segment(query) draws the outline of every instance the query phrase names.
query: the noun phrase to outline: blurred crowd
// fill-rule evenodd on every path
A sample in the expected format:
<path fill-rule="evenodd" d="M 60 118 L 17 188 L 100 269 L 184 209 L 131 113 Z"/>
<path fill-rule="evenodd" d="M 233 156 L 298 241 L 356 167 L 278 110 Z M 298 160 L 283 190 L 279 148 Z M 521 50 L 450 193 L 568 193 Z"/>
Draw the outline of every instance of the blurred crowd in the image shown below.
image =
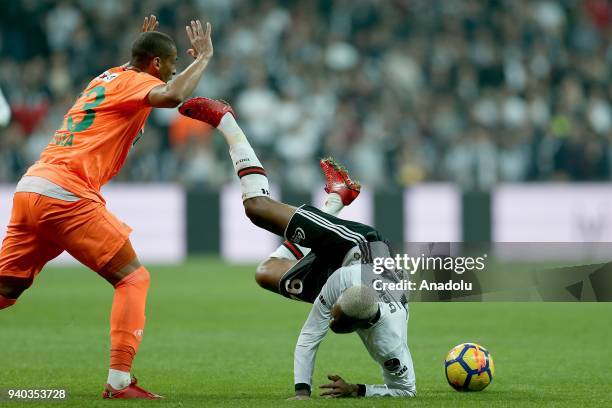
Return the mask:
<path fill-rule="evenodd" d="M 0 20 L 0 87 L 11 108 L 11 120 L 0 132 L 0 182 L 14 182 L 38 156 L 85 84 L 105 69 L 128 62 L 131 43 L 139 31 L 144 15 L 157 14 L 161 30 L 177 40 L 180 70 L 190 62 L 185 24 L 194 17 L 213 22 L 214 57 L 196 94 L 231 101 L 240 121 L 274 182 L 306 191 L 321 182 L 316 159 L 331 154 L 348 166 L 362 183 L 374 188 L 396 188 L 427 181 L 451 181 L 467 189 L 487 189 L 499 182 L 566 180 L 609 180 L 612 176 L 612 2 L 608 0 L 452 0 L 191 0 L 148 0 L 144 2 L 124 0 L 23 0 L 4 2 Z M 134 148 L 119 179 L 137 181 L 178 181 L 188 185 L 216 187 L 233 178 L 223 141 L 212 129 L 179 116 L 175 109 L 153 111 L 142 138 Z"/>

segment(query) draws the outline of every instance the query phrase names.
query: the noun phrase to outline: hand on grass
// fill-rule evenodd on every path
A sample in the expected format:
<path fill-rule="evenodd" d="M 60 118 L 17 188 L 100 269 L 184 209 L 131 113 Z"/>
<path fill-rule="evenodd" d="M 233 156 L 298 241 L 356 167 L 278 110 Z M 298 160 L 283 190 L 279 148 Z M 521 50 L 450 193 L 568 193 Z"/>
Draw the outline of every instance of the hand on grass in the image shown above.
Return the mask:
<path fill-rule="evenodd" d="M 330 398 L 351 397 L 358 397 L 358 387 L 356 384 L 352 384 L 348 383 L 338 375 L 332 374 L 333 375 L 328 375 L 328 379 L 332 381 L 331 383 L 321 385 L 320 388 L 327 390 L 320 393 L 320 395 Z"/>

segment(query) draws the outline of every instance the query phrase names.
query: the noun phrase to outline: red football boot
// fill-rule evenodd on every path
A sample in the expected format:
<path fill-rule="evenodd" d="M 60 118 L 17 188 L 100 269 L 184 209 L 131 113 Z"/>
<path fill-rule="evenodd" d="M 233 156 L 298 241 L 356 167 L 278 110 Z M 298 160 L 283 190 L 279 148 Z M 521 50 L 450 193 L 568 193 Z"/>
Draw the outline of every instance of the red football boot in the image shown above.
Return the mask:
<path fill-rule="evenodd" d="M 116 390 L 108 384 L 106 384 L 105 390 L 102 394 L 103 399 L 161 399 L 165 397 L 163 397 L 145 390 L 137 385 L 137 380 L 134 376 L 132 379 L 131 384 L 125 388 L 120 390 Z"/>
<path fill-rule="evenodd" d="M 347 170 L 338 164 L 332 157 L 320 160 L 320 166 L 323 171 L 326 180 L 325 191 L 328 193 L 337 193 L 341 198 L 343 205 L 348 206 L 355 200 L 360 193 L 360 189 L 361 187 L 359 183 L 351 180 Z"/>
<path fill-rule="evenodd" d="M 195 97 L 184 102 L 179 108 L 179 112 L 185 116 L 204 122 L 216 128 L 225 114 L 229 112 L 235 117 L 235 113 L 230 105 L 226 102 L 220 100 L 216 100 L 203 97 Z"/>

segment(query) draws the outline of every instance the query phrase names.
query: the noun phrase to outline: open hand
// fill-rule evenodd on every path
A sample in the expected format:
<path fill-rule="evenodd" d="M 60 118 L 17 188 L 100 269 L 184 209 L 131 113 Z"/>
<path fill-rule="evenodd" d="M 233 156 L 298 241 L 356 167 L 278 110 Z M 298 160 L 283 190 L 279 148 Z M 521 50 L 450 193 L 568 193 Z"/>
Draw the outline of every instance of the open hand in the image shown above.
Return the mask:
<path fill-rule="evenodd" d="M 151 14 L 149 17 L 145 17 L 144 20 L 141 30 L 141 32 L 155 31 L 157 28 L 159 24 L 155 15 Z"/>
<path fill-rule="evenodd" d="M 352 384 L 348 383 L 338 375 L 332 374 L 333 375 L 328 375 L 328 379 L 332 381 L 331 383 L 321 385 L 320 388 L 326 390 L 319 395 L 331 398 L 350 397 L 358 397 L 358 387 L 356 384 Z"/>
<path fill-rule="evenodd" d="M 213 47 L 211 37 L 212 26 L 208 21 L 206 24 L 206 31 L 203 30 L 202 24 L 199 19 L 195 21 L 191 20 L 190 26 L 186 26 L 186 32 L 192 47 L 186 52 L 195 59 L 200 56 L 207 59 L 213 56 Z"/>

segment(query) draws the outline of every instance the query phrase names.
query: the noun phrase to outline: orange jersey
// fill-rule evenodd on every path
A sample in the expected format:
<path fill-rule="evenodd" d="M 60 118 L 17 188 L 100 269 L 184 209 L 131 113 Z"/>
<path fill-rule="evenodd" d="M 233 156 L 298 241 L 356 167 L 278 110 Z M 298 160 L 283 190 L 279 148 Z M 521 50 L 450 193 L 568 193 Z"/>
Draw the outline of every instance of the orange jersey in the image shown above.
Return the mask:
<path fill-rule="evenodd" d="M 51 141 L 42 153 L 40 159 L 28 169 L 26 175 L 43 177 L 80 197 L 104 203 L 99 189 L 120 171 L 137 136 L 143 131 L 144 125 L 152 109 L 148 101 L 148 95 L 151 89 L 165 82 L 144 72 L 139 72 L 121 67 L 114 67 L 91 81 L 65 116 L 61 128 L 56 131 Z"/>

